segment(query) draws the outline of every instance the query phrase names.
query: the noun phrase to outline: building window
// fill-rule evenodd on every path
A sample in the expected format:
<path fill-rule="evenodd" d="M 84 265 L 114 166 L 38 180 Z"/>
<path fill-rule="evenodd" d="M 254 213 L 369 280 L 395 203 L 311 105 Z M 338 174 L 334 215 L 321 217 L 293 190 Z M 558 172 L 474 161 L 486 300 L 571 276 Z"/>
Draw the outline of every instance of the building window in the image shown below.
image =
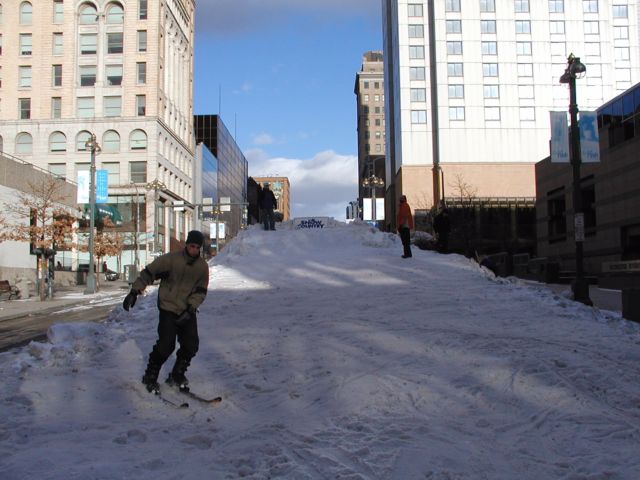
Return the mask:
<path fill-rule="evenodd" d="M 498 75 L 498 64 L 496 63 L 483 63 L 482 66 L 483 72 L 483 76 L 486 77 L 497 77 Z"/>
<path fill-rule="evenodd" d="M 496 32 L 496 21 L 494 20 L 481 20 L 481 33 L 486 34 L 495 34 Z"/>
<path fill-rule="evenodd" d="M 120 135 L 115 130 L 109 130 L 104 133 L 102 143 L 102 148 L 105 153 L 116 153 L 120 151 Z"/>
<path fill-rule="evenodd" d="M 499 85 L 484 85 L 483 88 L 484 94 L 484 98 L 491 99 L 495 99 L 499 98 Z"/>
<path fill-rule="evenodd" d="M 422 88 L 412 88 L 410 91 L 410 96 L 411 102 L 425 102 L 426 100 L 426 89 Z"/>
<path fill-rule="evenodd" d="M 96 73 L 97 69 L 95 65 L 84 65 L 79 67 L 80 83 L 80 87 L 90 87 L 95 85 L 96 81 Z"/>
<path fill-rule="evenodd" d="M 549 0 L 549 12 L 552 13 L 563 13 L 564 11 L 564 0 Z"/>
<path fill-rule="evenodd" d="M 55 87 L 61 87 L 62 85 L 62 65 L 52 65 L 52 86 Z"/>
<path fill-rule="evenodd" d="M 535 108 L 533 107 L 520 107 L 520 120 L 523 121 L 535 121 Z"/>
<path fill-rule="evenodd" d="M 480 0 L 480 11 L 483 12 L 495 12 L 495 0 Z"/>
<path fill-rule="evenodd" d="M 408 32 L 409 38 L 424 38 L 424 26 L 422 25 L 409 25 L 408 28 Z"/>
<path fill-rule="evenodd" d="M 53 23 L 58 24 L 63 23 L 64 19 L 64 7 L 63 0 L 54 0 L 53 9 Z"/>
<path fill-rule="evenodd" d="M 412 59 L 424 59 L 424 46 L 409 46 L 409 58 Z"/>
<path fill-rule="evenodd" d="M 516 20 L 515 22 L 516 34 L 530 34 L 531 32 L 531 24 L 529 20 Z"/>
<path fill-rule="evenodd" d="M 49 150 L 51 153 L 60 152 L 66 152 L 67 149 L 66 144 L 66 137 L 63 133 L 58 131 L 59 132 L 54 132 L 50 135 L 49 142 Z"/>
<path fill-rule="evenodd" d="M 449 107 L 449 120 L 456 121 L 463 121 L 465 118 L 465 108 L 463 107 Z"/>
<path fill-rule="evenodd" d="M 552 57 L 559 57 L 566 58 L 566 43 L 564 42 L 551 42 L 550 46 L 551 54 Z"/>
<path fill-rule="evenodd" d="M 48 170 L 51 174 L 60 178 L 65 179 L 66 177 L 66 163 L 52 163 L 48 164 Z"/>
<path fill-rule="evenodd" d="M 16 137 L 16 146 L 15 148 L 16 154 L 32 154 L 32 137 L 29 133 L 21 132 Z"/>
<path fill-rule="evenodd" d="M 481 43 L 481 47 L 482 55 L 497 55 L 497 42 L 495 41 L 484 41 L 482 42 Z"/>
<path fill-rule="evenodd" d="M 550 34 L 564 34 L 565 32 L 565 22 L 563 21 L 551 21 L 549 22 Z"/>
<path fill-rule="evenodd" d="M 32 54 L 32 34 L 19 34 L 19 47 L 20 55 L 27 56 Z"/>
<path fill-rule="evenodd" d="M 533 75 L 533 65 L 529 63 L 519 63 L 517 66 L 518 77 L 532 77 Z"/>
<path fill-rule="evenodd" d="M 597 21 L 585 21 L 584 24 L 584 31 L 585 35 L 588 34 L 592 34 L 596 35 L 599 34 L 599 22 Z"/>
<path fill-rule="evenodd" d="M 613 5 L 613 18 L 621 18 L 625 19 L 628 18 L 628 6 L 626 5 Z"/>
<path fill-rule="evenodd" d="M 30 119 L 31 117 L 31 99 L 29 98 L 20 98 L 19 101 L 19 119 L 23 120 Z"/>
<path fill-rule="evenodd" d="M 614 26 L 614 39 L 624 40 L 628 40 L 629 38 L 629 31 L 627 26 Z"/>
<path fill-rule="evenodd" d="M 462 42 L 460 41 L 447 41 L 446 46 L 447 44 L 447 53 L 450 55 L 460 55 L 463 53 L 462 48 L 463 50 Z"/>
<path fill-rule="evenodd" d="M 589 43 L 584 43 L 585 53 L 587 57 L 597 56 L 598 58 L 601 54 L 601 48 L 600 43 L 591 42 Z"/>
<path fill-rule="evenodd" d="M 20 4 L 19 15 L 19 21 L 20 25 L 32 25 L 32 20 L 33 8 L 31 3 L 25 1 Z"/>
<path fill-rule="evenodd" d="M 32 86 L 32 66 L 19 66 L 19 88 L 27 88 Z"/>
<path fill-rule="evenodd" d="M 462 31 L 461 24 L 461 20 L 446 20 L 446 33 L 461 33 Z"/>
<path fill-rule="evenodd" d="M 124 20 L 124 12 L 121 6 L 117 4 L 112 4 L 109 8 L 107 12 L 106 21 L 107 24 L 122 24 Z"/>
<path fill-rule="evenodd" d="M 517 13 L 528 13 L 529 11 L 529 0 L 515 0 L 514 5 L 516 14 Z"/>
<path fill-rule="evenodd" d="M 137 51 L 141 53 L 147 51 L 147 31 L 145 30 L 139 30 L 137 33 Z"/>
<path fill-rule="evenodd" d="M 53 55 L 62 55 L 63 53 L 63 34 L 61 33 L 53 33 L 53 47 L 52 51 Z"/>
<path fill-rule="evenodd" d="M 131 132 L 130 139 L 130 150 L 147 150 L 147 137 L 146 133 L 142 130 L 137 129 Z"/>
<path fill-rule="evenodd" d="M 146 162 L 129 162 L 130 174 L 130 181 L 134 183 L 146 183 L 147 179 Z"/>
<path fill-rule="evenodd" d="M 457 84 L 455 85 L 448 85 L 448 97 L 454 99 L 460 99 L 464 98 L 464 85 Z"/>
<path fill-rule="evenodd" d="M 80 55 L 95 55 L 97 52 L 97 34 L 80 34 Z"/>
<path fill-rule="evenodd" d="M 426 111 L 424 110 L 412 110 L 411 113 L 411 123 L 414 124 L 426 124 Z"/>
<path fill-rule="evenodd" d="M 77 97 L 77 116 L 81 118 L 90 118 L 94 117 L 95 113 L 95 102 L 94 97 Z"/>
<path fill-rule="evenodd" d="M 105 70 L 106 74 L 106 82 L 108 86 L 118 86 L 122 84 L 123 72 L 123 65 L 107 65 Z"/>
<path fill-rule="evenodd" d="M 138 3 L 138 19 L 141 20 L 146 20 L 147 18 L 148 11 L 147 0 L 139 0 Z"/>
<path fill-rule="evenodd" d="M 583 12 L 586 13 L 598 13 L 598 0 L 583 0 Z"/>
<path fill-rule="evenodd" d="M 566 221 L 565 188 L 562 187 L 547 194 L 547 217 L 548 237 L 549 243 L 552 243 L 566 240 L 566 230 L 567 232 Z"/>
<path fill-rule="evenodd" d="M 521 55 L 531 55 L 531 42 L 516 42 L 516 54 Z"/>
<path fill-rule="evenodd" d="M 62 100 L 61 97 L 52 97 L 51 102 L 51 117 L 54 119 L 60 119 L 61 117 Z"/>
<path fill-rule="evenodd" d="M 104 97 L 103 107 L 104 117 L 117 117 L 121 115 L 122 100 L 122 96 L 108 96 Z"/>
<path fill-rule="evenodd" d="M 425 80 L 425 68 L 423 67 L 410 67 L 410 80 Z"/>
<path fill-rule="evenodd" d="M 463 75 L 463 63 L 448 63 L 447 66 L 447 72 L 449 77 L 462 77 Z"/>
<path fill-rule="evenodd" d="M 137 65 L 137 84 L 141 85 L 146 84 L 146 76 L 147 78 L 146 71 L 146 66 L 147 66 L 146 62 L 138 62 Z"/>
<path fill-rule="evenodd" d="M 111 33 L 107 33 L 107 54 L 119 54 L 123 53 L 123 32 L 113 32 Z"/>
<path fill-rule="evenodd" d="M 615 55 L 615 59 L 618 60 L 626 61 L 630 60 L 630 51 L 629 47 L 615 47 L 614 50 Z"/>
<path fill-rule="evenodd" d="M 519 98 L 522 99 L 533 99 L 534 97 L 534 89 L 533 85 L 520 85 L 518 86 L 518 90 Z"/>
<path fill-rule="evenodd" d="M 98 15 L 95 7 L 92 4 L 86 3 L 80 7 L 79 16 L 79 23 L 83 25 L 93 24 L 97 23 Z"/>
<path fill-rule="evenodd" d="M 485 121 L 499 121 L 500 119 L 500 108 L 498 107 L 485 107 L 484 110 L 484 117 Z"/>
<path fill-rule="evenodd" d="M 81 152 L 88 151 L 87 147 L 86 146 L 87 141 L 89 141 L 91 137 L 91 133 L 85 130 L 79 132 L 76 137 L 76 150 L 77 152 Z"/>
<path fill-rule="evenodd" d="M 139 116 L 145 116 L 146 114 L 146 95 L 136 95 L 136 115 Z"/>
<path fill-rule="evenodd" d="M 107 170 L 108 174 L 108 185 L 120 185 L 120 162 L 102 162 L 102 169 Z"/>
<path fill-rule="evenodd" d="M 408 10 L 408 16 L 411 17 L 423 17 L 423 5 L 421 4 L 408 4 L 407 8 Z"/>
<path fill-rule="evenodd" d="M 2 38 L 2 34 L 0 34 L 0 55 L 2 55 L 2 42 L 3 44 L 2 40 L 3 36 Z"/>
<path fill-rule="evenodd" d="M 461 10 L 460 0 L 446 0 L 445 5 L 445 11 L 448 12 L 460 12 Z"/>

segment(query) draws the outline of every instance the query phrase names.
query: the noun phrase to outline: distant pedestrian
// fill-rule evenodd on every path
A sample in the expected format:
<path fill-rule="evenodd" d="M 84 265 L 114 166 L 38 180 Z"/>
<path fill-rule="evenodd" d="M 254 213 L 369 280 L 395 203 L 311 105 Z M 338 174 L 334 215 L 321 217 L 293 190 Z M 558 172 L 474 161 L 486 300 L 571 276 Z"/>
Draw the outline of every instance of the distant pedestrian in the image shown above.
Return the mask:
<path fill-rule="evenodd" d="M 403 252 L 402 258 L 410 258 L 412 255 L 410 244 L 410 233 L 414 226 L 411 209 L 408 203 L 405 195 L 402 195 L 399 200 L 399 204 L 397 216 L 397 228 L 402 241 L 404 253 Z"/>
<path fill-rule="evenodd" d="M 144 268 L 133 284 L 130 292 L 123 301 L 123 309 L 128 310 L 135 305 L 137 296 L 156 279 L 160 279 L 158 298 L 159 317 L 158 330 L 159 337 L 149 356 L 148 363 L 142 382 L 149 392 L 159 393 L 158 376 L 162 366 L 174 351 L 177 337 L 180 347 L 176 354 L 176 361 L 166 383 L 176 385 L 182 389 L 188 389 L 185 374 L 191 360 L 197 353 L 199 345 L 196 311 L 205 299 L 208 290 L 209 272 L 207 263 L 199 254 L 204 242 L 204 235 L 199 231 L 193 230 L 188 233 L 184 250 L 167 253 L 157 258 Z"/>
<path fill-rule="evenodd" d="M 264 230 L 275 230 L 275 221 L 274 210 L 277 206 L 277 200 L 274 194 L 270 189 L 268 183 L 265 183 L 262 192 L 262 198 L 260 204 L 261 212 L 263 216 L 263 220 Z"/>
<path fill-rule="evenodd" d="M 435 216 L 433 226 L 435 232 L 437 236 L 437 247 L 440 252 L 445 253 L 448 251 L 448 246 L 449 236 L 451 228 L 451 224 L 448 209 L 443 207 L 440 212 Z"/>

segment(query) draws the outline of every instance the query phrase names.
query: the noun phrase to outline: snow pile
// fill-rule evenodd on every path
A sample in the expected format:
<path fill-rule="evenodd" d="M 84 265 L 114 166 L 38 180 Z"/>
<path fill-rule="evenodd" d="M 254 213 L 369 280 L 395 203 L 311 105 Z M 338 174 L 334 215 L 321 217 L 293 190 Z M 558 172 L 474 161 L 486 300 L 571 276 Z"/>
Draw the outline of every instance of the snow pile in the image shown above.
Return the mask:
<path fill-rule="evenodd" d="M 350 479 L 637 479 L 640 468 L 640 328 L 612 312 L 600 311 L 515 279 L 500 279 L 464 257 L 417 250 L 412 259 L 401 259 L 402 247 L 397 237 L 360 224 L 338 225 L 326 229 L 261 231 L 257 226 L 240 233 L 211 263 L 210 292 L 199 314 L 200 349 L 188 372 L 193 390 L 205 396 L 222 395 L 224 400 L 217 408 L 191 402 L 189 409 L 174 409 L 146 393 L 139 382 L 157 333 L 156 289 L 149 289 L 130 313 L 117 308 L 105 324 L 55 325 L 47 341 L 0 354 L 0 469 L 3 479 L 221 478 Z M 177 392 L 166 391 L 168 397 L 184 402 Z M 162 371 L 165 377 L 174 362 L 171 358 Z"/>

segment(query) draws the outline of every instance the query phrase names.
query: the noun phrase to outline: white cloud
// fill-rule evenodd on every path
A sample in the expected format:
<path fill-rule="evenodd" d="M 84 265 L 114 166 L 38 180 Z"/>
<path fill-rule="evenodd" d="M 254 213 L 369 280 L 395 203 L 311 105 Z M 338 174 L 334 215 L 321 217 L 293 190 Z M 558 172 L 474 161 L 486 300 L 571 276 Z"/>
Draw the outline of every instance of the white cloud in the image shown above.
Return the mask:
<path fill-rule="evenodd" d="M 256 145 L 270 145 L 274 143 L 274 139 L 273 138 L 270 134 L 266 133 L 259 133 L 261 134 L 254 135 L 253 138 L 253 144 Z"/>
<path fill-rule="evenodd" d="M 357 198 L 357 157 L 352 155 L 341 155 L 329 150 L 316 154 L 312 159 L 295 159 L 280 157 L 269 157 L 262 149 L 253 149 L 245 152 L 249 165 L 249 174 L 256 177 L 265 176 L 281 176 L 288 177 L 291 185 L 291 213 L 293 217 L 300 216 L 330 216 L 340 220 L 345 219 L 345 211 L 349 202 Z"/>
<path fill-rule="evenodd" d="M 253 90 L 253 85 L 249 82 L 244 82 L 238 89 L 234 89 L 232 93 L 235 94 L 243 94 L 248 93 Z"/>

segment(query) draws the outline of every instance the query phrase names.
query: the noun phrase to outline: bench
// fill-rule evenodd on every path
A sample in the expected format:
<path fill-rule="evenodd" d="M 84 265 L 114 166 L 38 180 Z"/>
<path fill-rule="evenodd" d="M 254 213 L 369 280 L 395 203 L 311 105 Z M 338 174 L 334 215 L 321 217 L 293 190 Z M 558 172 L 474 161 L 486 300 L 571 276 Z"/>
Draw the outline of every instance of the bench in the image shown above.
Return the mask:
<path fill-rule="evenodd" d="M 19 290 L 14 286 L 10 285 L 9 281 L 5 280 L 0 280 L 0 300 L 6 299 L 11 300 L 14 295 L 17 299 L 19 296 Z"/>

